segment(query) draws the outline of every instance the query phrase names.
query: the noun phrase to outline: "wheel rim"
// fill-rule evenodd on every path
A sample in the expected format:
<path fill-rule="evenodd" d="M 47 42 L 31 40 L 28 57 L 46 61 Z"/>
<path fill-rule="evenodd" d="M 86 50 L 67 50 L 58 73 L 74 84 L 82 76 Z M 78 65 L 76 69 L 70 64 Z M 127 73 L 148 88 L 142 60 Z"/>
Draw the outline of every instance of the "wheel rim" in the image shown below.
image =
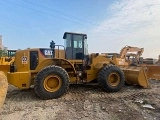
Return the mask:
<path fill-rule="evenodd" d="M 120 82 L 120 76 L 116 73 L 111 73 L 108 78 L 108 81 L 109 85 L 114 87 L 118 85 Z"/>
<path fill-rule="evenodd" d="M 49 75 L 49 76 L 45 78 L 44 82 L 44 86 L 45 90 L 47 90 L 49 92 L 54 92 L 58 90 L 61 86 L 62 85 L 62 81 L 60 77 L 56 75 Z"/>

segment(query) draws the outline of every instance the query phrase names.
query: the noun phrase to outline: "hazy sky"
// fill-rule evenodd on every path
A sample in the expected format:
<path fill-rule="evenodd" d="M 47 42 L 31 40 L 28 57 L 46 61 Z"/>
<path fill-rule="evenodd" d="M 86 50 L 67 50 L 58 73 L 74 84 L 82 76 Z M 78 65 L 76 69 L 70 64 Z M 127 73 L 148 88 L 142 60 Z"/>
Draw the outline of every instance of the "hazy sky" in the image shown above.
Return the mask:
<path fill-rule="evenodd" d="M 95 52 L 120 52 L 121 48 L 127 45 L 132 46 L 143 47 L 144 49 L 143 57 L 150 57 L 157 58 L 160 53 L 160 0 L 98 0 L 33 0 L 0 0 L 0 33 L 3 37 L 3 44 L 9 48 L 7 49 L 22 49 L 36 47 L 49 47 L 49 41 L 54 40 L 56 44 L 63 44 L 64 42 L 62 38 L 64 32 L 75 32 L 86 33 L 88 36 L 88 44 L 90 53 Z"/>

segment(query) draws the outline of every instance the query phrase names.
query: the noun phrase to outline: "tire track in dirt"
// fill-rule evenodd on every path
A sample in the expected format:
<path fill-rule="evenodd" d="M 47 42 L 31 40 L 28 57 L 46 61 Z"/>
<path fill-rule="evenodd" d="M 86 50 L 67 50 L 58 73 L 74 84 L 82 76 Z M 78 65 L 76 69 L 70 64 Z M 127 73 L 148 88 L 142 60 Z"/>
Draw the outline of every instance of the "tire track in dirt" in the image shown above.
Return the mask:
<path fill-rule="evenodd" d="M 83 101 L 85 99 L 108 98 L 113 98 L 118 99 L 116 98 L 135 97 L 139 95 L 139 94 L 146 93 L 153 93 L 159 89 L 155 84 L 153 89 L 143 89 L 133 86 L 124 86 L 119 92 L 111 93 L 105 92 L 97 85 L 87 84 L 89 85 L 70 85 L 70 89 L 69 90 L 65 95 L 58 99 L 60 100 L 64 100 L 68 101 L 70 100 L 77 101 L 75 100 Z M 6 99 L 7 102 L 18 101 L 16 102 L 29 101 L 39 101 L 39 98 L 36 96 L 33 88 L 26 90 L 20 90 L 13 86 L 9 86 L 9 88 Z"/>
<path fill-rule="evenodd" d="M 109 93 L 105 92 L 96 84 L 74 85 L 70 85 L 70 88 L 68 92 L 60 98 L 51 100 L 40 100 L 35 94 L 33 88 L 26 90 L 19 90 L 13 86 L 9 85 L 9 87 L 5 103 L 3 107 L 3 111 L 0 114 L 0 118 L 6 116 L 5 120 L 9 120 L 9 117 L 16 116 L 24 120 L 31 119 L 39 119 L 40 117 L 51 120 L 54 119 L 69 119 L 73 120 L 78 119 L 100 119 L 107 118 L 108 120 L 117 119 L 122 119 L 126 120 L 128 119 L 132 120 L 138 118 L 143 120 L 144 119 L 150 120 L 151 116 L 157 120 L 160 116 L 159 109 L 160 111 L 160 83 L 156 81 L 151 81 L 151 85 L 152 89 L 142 89 L 136 86 L 124 86 L 119 92 L 113 93 Z M 150 110 L 143 108 L 141 104 L 137 103 L 138 100 L 142 100 L 146 103 L 151 104 L 156 110 Z"/>

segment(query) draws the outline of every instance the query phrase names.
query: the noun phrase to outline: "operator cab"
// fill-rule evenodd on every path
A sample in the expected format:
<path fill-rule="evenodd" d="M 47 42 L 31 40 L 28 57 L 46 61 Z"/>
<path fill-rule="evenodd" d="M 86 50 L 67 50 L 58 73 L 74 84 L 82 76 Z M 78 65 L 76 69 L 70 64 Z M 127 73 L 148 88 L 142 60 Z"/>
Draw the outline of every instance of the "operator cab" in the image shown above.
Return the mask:
<path fill-rule="evenodd" d="M 75 59 L 79 60 L 77 59 L 83 60 L 86 55 L 88 55 L 87 40 L 87 36 L 86 34 L 76 33 L 69 32 L 65 32 L 63 38 L 65 40 L 66 56 L 67 59 Z"/>

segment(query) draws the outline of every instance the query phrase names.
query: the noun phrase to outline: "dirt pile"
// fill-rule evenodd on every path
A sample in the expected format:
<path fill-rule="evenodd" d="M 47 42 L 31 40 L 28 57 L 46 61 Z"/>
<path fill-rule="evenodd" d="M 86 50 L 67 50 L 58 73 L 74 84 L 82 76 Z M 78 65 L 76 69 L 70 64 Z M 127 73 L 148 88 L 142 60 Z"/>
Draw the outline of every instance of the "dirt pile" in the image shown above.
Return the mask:
<path fill-rule="evenodd" d="M 1 70 L 0 72 L 0 110 L 1 112 L 1 108 L 5 100 L 7 92 L 8 84 L 7 79 L 5 75 Z"/>

